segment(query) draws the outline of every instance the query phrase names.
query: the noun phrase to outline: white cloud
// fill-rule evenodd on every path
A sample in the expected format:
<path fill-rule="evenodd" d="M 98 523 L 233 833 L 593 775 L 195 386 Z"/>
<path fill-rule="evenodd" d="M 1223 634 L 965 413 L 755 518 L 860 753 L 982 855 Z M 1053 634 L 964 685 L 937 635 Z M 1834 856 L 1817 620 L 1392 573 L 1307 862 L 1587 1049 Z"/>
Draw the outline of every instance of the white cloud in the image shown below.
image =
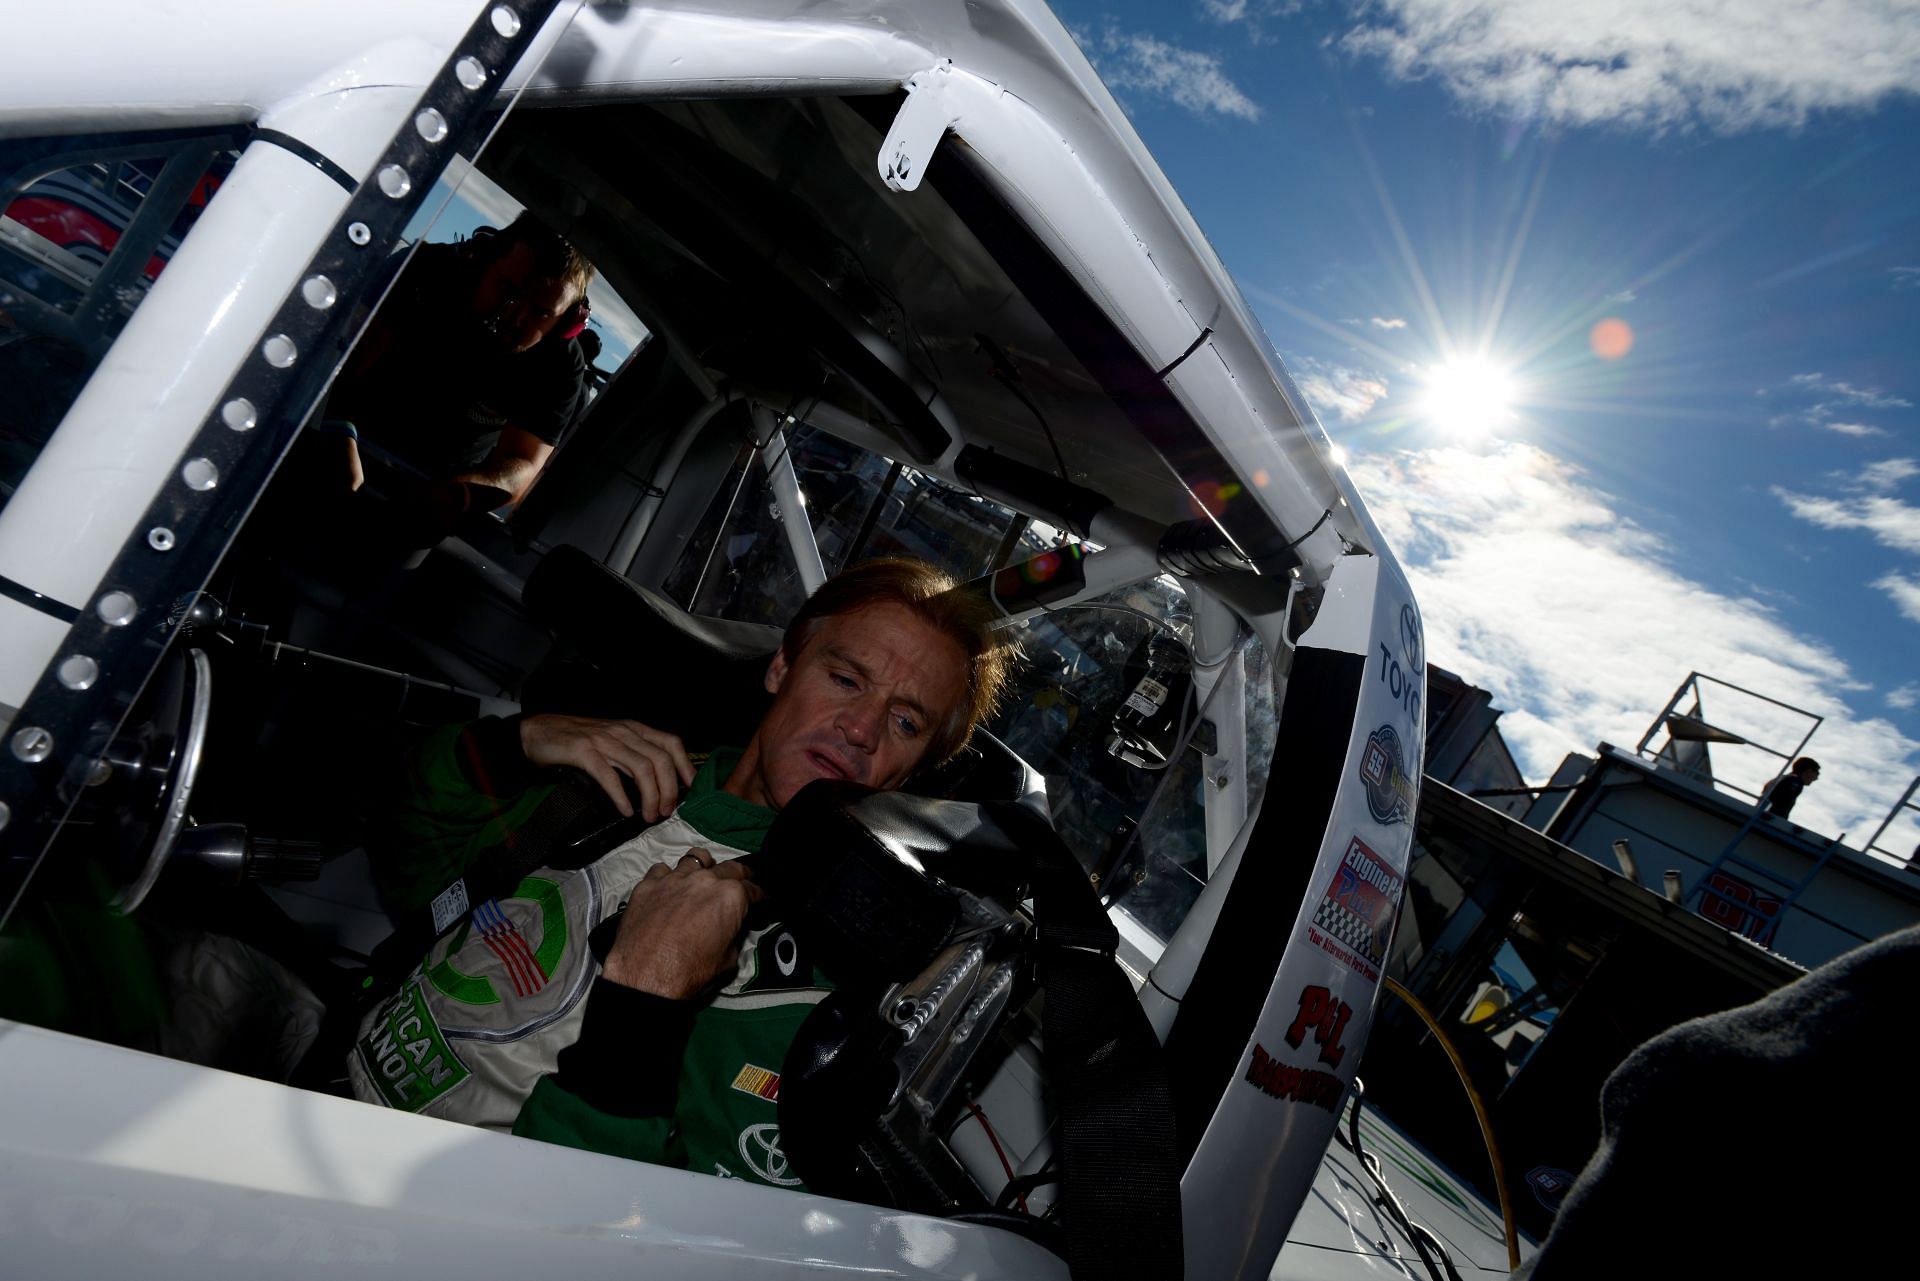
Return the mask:
<path fill-rule="evenodd" d="M 1376 316 L 1369 319 L 1372 326 L 1385 330 L 1396 330 L 1405 329 L 1408 323 L 1405 319 L 1396 317 L 1392 318 L 1384 318 Z"/>
<path fill-rule="evenodd" d="M 1889 269 L 1894 288 L 1898 290 L 1920 288 L 1920 266 L 1897 266 Z"/>
<path fill-rule="evenodd" d="M 1123 32 L 1111 23 L 1097 38 L 1082 37 L 1081 42 L 1107 82 L 1115 90 L 1133 90 L 1165 98 L 1200 115 L 1214 112 L 1257 122 L 1262 109 L 1227 76 L 1217 56 L 1181 48 L 1147 34 Z"/>
<path fill-rule="evenodd" d="M 1498 113 L 1576 124 L 1611 122 L 1660 130 L 1701 125 L 1724 131 L 1804 124 L 1815 112 L 1870 109 L 1892 96 L 1920 92 L 1920 24 L 1905 0 L 1619 0 L 1603 5 L 1554 0 L 1376 0 L 1362 9 L 1362 21 L 1340 43 L 1350 51 L 1382 60 L 1391 74 L 1402 79 L 1435 78 L 1465 104 Z"/>
<path fill-rule="evenodd" d="M 1890 458 L 1867 465 L 1860 472 L 1856 483 L 1859 487 L 1878 492 L 1889 491 L 1904 481 L 1920 474 L 1920 464 L 1909 458 Z"/>
<path fill-rule="evenodd" d="M 1242 24 L 1256 43 L 1266 39 L 1265 23 L 1297 14 L 1304 6 L 1304 0 L 1201 0 L 1201 14 L 1214 22 Z"/>
<path fill-rule="evenodd" d="M 1606 296 L 1605 301 L 1610 304 L 1623 305 L 1637 301 L 1637 292 L 1631 289 L 1625 289 Z"/>
<path fill-rule="evenodd" d="M 1909 682 L 1887 692 L 1885 699 L 1887 705 L 1897 710 L 1909 710 L 1920 705 L 1920 683 Z"/>
<path fill-rule="evenodd" d="M 1912 401 L 1877 387 L 1863 387 L 1841 380 L 1828 378 L 1821 372 L 1792 375 L 1781 389 L 1791 401 L 1813 401 L 1803 409 L 1769 418 L 1768 425 L 1774 427 L 1803 424 L 1845 436 L 1859 439 L 1888 436 L 1892 434 L 1882 427 L 1853 420 L 1853 416 L 1861 409 L 1884 411 L 1912 408 Z M 1773 393 L 1769 388 L 1756 389 L 1756 397 L 1769 398 Z"/>
<path fill-rule="evenodd" d="M 1882 546 L 1920 555 L 1920 509 L 1885 494 L 1854 495 L 1836 498 L 1798 494 L 1776 486 L 1773 490 L 1794 516 L 1820 527 L 1833 530 L 1854 529 L 1869 531 Z"/>
<path fill-rule="evenodd" d="M 1904 578 L 1896 574 L 1888 574 L 1874 581 L 1872 585 L 1888 595 L 1902 614 L 1916 622 L 1920 622 L 1920 581 Z"/>
<path fill-rule="evenodd" d="M 1369 372 L 1311 358 L 1290 358 L 1285 362 L 1297 385 L 1320 417 L 1351 422 L 1364 418 L 1376 403 L 1388 395 L 1388 387 L 1384 379 Z"/>
<path fill-rule="evenodd" d="M 1761 602 L 1720 593 L 1683 575 L 1678 551 L 1617 513 L 1612 500 L 1565 463 L 1525 443 L 1508 443 L 1486 454 L 1455 448 L 1355 457 L 1351 470 L 1377 521 L 1406 565 L 1426 620 L 1430 659 L 1494 693 L 1503 732 L 1529 779 L 1544 779 L 1568 751 L 1590 752 L 1600 740 L 1630 748 L 1690 671 L 1697 670 L 1828 717 L 1810 747 L 1824 765 L 1823 781 L 1803 798 L 1795 819 L 1822 832 L 1871 831 L 1920 767 L 1920 745 L 1886 720 L 1858 713 L 1845 700 L 1862 689 L 1843 660 L 1823 641 L 1794 633 Z M 1753 788 L 1770 776 L 1778 762 L 1752 749 L 1715 748 L 1720 776 Z M 1706 711 L 1715 717 L 1738 710 L 1785 751 L 1799 740 L 1794 728 L 1709 690 Z"/>
<path fill-rule="evenodd" d="M 1790 382 L 1818 393 L 1833 403 L 1878 409 L 1912 408 L 1912 401 L 1885 392 L 1881 389 L 1872 387 L 1862 388 L 1844 381 L 1827 379 L 1821 372 L 1791 376 Z"/>
<path fill-rule="evenodd" d="M 1868 531 L 1881 545 L 1920 556 L 1920 508 L 1906 503 L 1891 493 L 1896 487 L 1920 474 L 1920 462 L 1910 458 L 1890 458 L 1868 464 L 1852 475 L 1840 474 L 1833 478 L 1845 492 L 1837 496 L 1821 496 L 1796 493 L 1776 486 L 1773 490 L 1793 515 L 1825 529 L 1854 529 Z M 1920 623 L 1920 582 L 1895 571 L 1872 581 L 1870 585 L 1886 594 L 1902 615 Z"/>

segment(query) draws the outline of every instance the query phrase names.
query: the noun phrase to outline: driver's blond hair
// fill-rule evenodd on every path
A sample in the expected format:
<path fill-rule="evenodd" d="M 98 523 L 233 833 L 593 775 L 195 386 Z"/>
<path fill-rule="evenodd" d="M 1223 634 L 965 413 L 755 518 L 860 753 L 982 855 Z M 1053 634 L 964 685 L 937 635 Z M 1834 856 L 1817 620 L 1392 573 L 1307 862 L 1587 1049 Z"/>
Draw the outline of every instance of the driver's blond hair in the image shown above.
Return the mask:
<path fill-rule="evenodd" d="M 934 731 L 922 767 L 942 765 L 965 748 L 975 728 L 993 715 L 1006 688 L 1016 651 L 993 633 L 998 613 L 985 595 L 959 590 L 954 578 L 925 561 L 907 557 L 885 557 L 867 561 L 832 577 L 813 593 L 789 624 L 781 644 L 789 665 L 795 662 L 821 620 L 881 604 L 898 604 L 960 645 L 968 660 L 967 697 Z"/>

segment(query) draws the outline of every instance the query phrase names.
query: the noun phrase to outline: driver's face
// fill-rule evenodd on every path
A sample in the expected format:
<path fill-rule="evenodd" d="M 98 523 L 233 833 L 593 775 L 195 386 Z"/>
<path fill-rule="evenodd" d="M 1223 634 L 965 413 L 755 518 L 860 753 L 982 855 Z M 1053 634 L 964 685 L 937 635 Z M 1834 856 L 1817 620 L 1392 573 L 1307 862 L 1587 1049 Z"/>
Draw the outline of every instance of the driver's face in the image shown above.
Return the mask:
<path fill-rule="evenodd" d="M 490 330 L 504 349 L 516 353 L 527 351 L 544 339 L 580 298 L 578 286 L 542 276 L 537 272 L 531 248 L 517 242 L 502 256 L 487 265 L 476 285 L 472 299 L 473 312 Z"/>
<path fill-rule="evenodd" d="M 898 787 L 922 761 L 934 729 L 957 710 L 966 694 L 967 657 L 960 643 L 897 604 L 886 603 L 823 619 L 790 666 L 783 650 L 768 667 L 766 687 L 775 699 L 725 789 L 756 803 L 779 809 L 808 783 L 820 778 L 843 778 L 882 790 Z"/>

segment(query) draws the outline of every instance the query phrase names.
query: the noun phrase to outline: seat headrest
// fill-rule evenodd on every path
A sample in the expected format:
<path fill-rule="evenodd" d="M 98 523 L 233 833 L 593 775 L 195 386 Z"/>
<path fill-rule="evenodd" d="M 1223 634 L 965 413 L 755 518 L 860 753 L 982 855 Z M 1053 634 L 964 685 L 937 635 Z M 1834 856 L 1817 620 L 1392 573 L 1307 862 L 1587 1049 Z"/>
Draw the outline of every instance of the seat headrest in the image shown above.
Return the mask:
<path fill-rule="evenodd" d="M 767 625 L 691 616 L 664 596 L 637 585 L 574 546 L 560 546 L 548 552 L 528 578 L 522 598 L 528 613 L 561 640 L 564 653 L 549 660 L 530 676 L 521 697 L 525 710 L 635 719 L 680 736 L 692 750 L 745 745 L 770 702 L 762 683 L 766 666 L 781 643 L 782 630 Z"/>
<path fill-rule="evenodd" d="M 779 646 L 784 631 L 762 624 L 693 616 L 663 596 L 633 582 L 578 548 L 565 544 L 548 552 L 526 581 L 522 600 L 535 619 L 595 657 L 619 662 L 631 658 L 635 644 L 667 647 L 670 656 L 687 661 L 755 662 L 763 666 Z"/>

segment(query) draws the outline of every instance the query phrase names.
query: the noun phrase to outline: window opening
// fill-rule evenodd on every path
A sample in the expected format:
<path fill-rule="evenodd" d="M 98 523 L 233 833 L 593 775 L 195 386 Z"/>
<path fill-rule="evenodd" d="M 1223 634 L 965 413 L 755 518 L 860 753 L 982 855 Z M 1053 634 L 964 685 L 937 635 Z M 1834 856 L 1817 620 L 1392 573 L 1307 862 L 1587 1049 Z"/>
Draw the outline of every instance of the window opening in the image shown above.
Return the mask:
<path fill-rule="evenodd" d="M 904 464 L 895 461 L 888 469 L 878 495 L 868 506 L 860 521 L 860 525 L 843 559 L 850 560 L 858 557 L 866 545 L 904 469 Z"/>
<path fill-rule="evenodd" d="M 782 626 L 799 609 L 807 594 L 774 498 L 765 466 L 755 464 L 761 448 L 751 439 L 743 442 L 728 473 L 682 555 L 662 587 L 666 594 L 688 612 L 698 615 Z"/>
<path fill-rule="evenodd" d="M 0 508 L 11 498 L 97 365 L 182 243 L 238 158 L 225 134 L 170 138 L 138 135 L 10 142 L 0 147 L 0 384 L 8 390 L 0 409 Z"/>
<path fill-rule="evenodd" d="M 789 427 L 785 430 L 776 425 L 774 415 L 763 406 L 755 405 L 753 417 L 757 436 L 764 434 L 769 443 L 759 451 L 766 474 L 771 501 L 771 514 L 780 522 L 803 587 L 810 596 L 828 577 L 809 520 L 806 495 L 799 485 L 791 451 L 792 419 L 788 418 Z"/>
<path fill-rule="evenodd" d="M 1160 941 L 1170 938 L 1207 882 L 1208 722 L 1232 713 L 1221 699 L 1238 698 L 1247 721 L 1247 760 L 1231 764 L 1245 771 L 1250 813 L 1265 790 L 1276 730 L 1270 658 L 1256 636 L 1244 632 L 1228 660 L 1244 664 L 1245 682 L 1217 682 L 1202 706 L 1192 680 L 1192 606 L 1178 580 L 1163 575 L 1098 598 L 1038 614 L 1017 625 L 1025 660 L 992 731 L 1046 777 L 1056 829 L 1111 900 Z M 1056 532 L 1035 521 L 1029 536 L 1045 539 Z M 1154 684 L 1166 690 L 1165 702 L 1153 706 Z"/>
<path fill-rule="evenodd" d="M 889 458 L 868 452 L 801 421 L 786 428 L 783 443 L 770 446 L 772 467 L 792 466 L 800 503 L 826 576 L 881 555 L 911 555 L 930 562 L 962 581 L 980 576 L 1004 559 L 1010 545 L 1019 559 L 1060 544 L 1060 532 Z M 678 603 L 698 614 L 784 625 L 805 598 L 804 577 L 796 563 L 782 505 L 767 465 L 750 466 L 750 443 L 728 474 L 662 589 Z"/>

